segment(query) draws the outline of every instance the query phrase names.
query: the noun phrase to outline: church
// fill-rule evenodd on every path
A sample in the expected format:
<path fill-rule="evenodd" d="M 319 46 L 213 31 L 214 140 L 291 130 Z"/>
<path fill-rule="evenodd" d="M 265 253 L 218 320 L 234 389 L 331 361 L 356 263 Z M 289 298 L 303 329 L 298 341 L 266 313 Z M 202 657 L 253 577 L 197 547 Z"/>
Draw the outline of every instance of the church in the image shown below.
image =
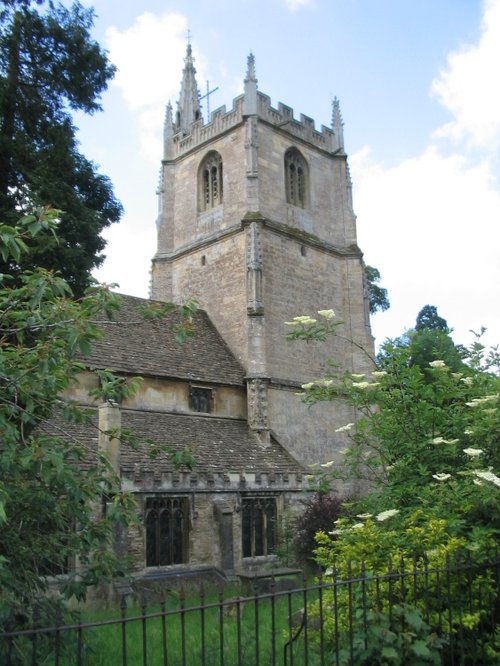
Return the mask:
<path fill-rule="evenodd" d="M 335 430 L 356 418 L 351 408 L 337 401 L 308 408 L 297 395 L 303 384 L 325 376 L 332 364 L 354 373 L 367 373 L 373 348 L 362 253 L 357 244 L 351 185 L 338 100 L 333 102 L 331 127 L 316 129 L 313 119 L 303 115 L 296 119 L 292 108 L 280 103 L 274 108 L 269 97 L 258 90 L 254 56 L 248 57 L 243 94 L 234 99 L 230 110 L 222 107 L 203 119 L 192 51 L 188 44 L 177 107 L 167 106 L 159 186 L 158 237 L 151 273 L 151 301 L 123 295 L 117 322 L 102 316 L 103 340 L 97 341 L 72 397 L 92 409 L 97 429 L 77 434 L 106 453 L 125 490 L 136 495 L 142 525 L 123 536 L 118 546 L 133 555 L 138 575 L 213 569 L 228 575 L 272 565 L 278 537 L 278 524 L 285 511 L 298 509 L 307 487 L 308 465 L 337 459 L 346 434 Z M 286 342 L 286 322 L 298 315 L 312 315 L 323 309 L 333 309 L 339 322 L 338 334 L 324 343 Z M 108 368 L 126 377 L 142 376 L 143 380 L 137 393 L 118 404 L 96 404 L 87 396 L 97 380 L 91 370 Z M 194 317 L 195 334 L 180 343 L 175 340 L 176 313 L 155 320 L 142 317 L 148 303 L 181 302 L 195 298 L 200 307 Z M 147 456 L 150 444 L 166 445 L 173 452 L 189 451 L 195 462 L 192 468 L 175 465 L 171 455 Z M 137 449 L 128 448 L 105 433 L 120 427 L 132 428 L 142 442 Z"/>

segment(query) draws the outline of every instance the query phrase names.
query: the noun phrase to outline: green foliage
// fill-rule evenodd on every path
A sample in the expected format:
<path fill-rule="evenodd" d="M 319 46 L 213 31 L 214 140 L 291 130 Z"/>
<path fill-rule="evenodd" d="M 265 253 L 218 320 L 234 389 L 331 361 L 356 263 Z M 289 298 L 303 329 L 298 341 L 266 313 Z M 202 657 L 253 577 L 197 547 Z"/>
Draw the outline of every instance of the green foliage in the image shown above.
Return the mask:
<path fill-rule="evenodd" d="M 30 214 L 34 208 L 48 204 L 63 210 L 58 223 L 58 240 L 43 229 L 35 236 L 26 241 L 30 253 L 12 253 L 7 260 L 3 254 L 0 273 L 38 266 L 60 271 L 77 295 L 81 295 L 90 282 L 90 271 L 102 262 L 105 243 L 100 235 L 102 230 L 120 218 L 123 209 L 115 198 L 109 180 L 98 172 L 97 167 L 79 152 L 72 117 L 73 110 L 91 114 L 100 109 L 99 100 L 114 72 L 114 67 L 108 62 L 105 51 L 90 37 L 94 13 L 76 2 L 69 7 L 56 3 L 31 2 L 25 1 L 4 2 L 0 15 L 0 218 L 4 224 L 15 226 L 21 213 Z"/>
<path fill-rule="evenodd" d="M 392 665 L 397 666 L 420 666 L 426 664 L 433 664 L 437 666 L 441 664 L 441 650 L 445 641 L 437 636 L 423 619 L 418 609 L 410 605 L 402 604 L 393 606 L 391 616 L 376 610 L 366 612 L 358 611 L 355 615 L 353 626 L 352 647 L 342 647 L 339 652 L 339 665 L 364 666 Z"/>
<path fill-rule="evenodd" d="M 425 330 L 439 330 L 448 333 L 449 329 L 446 320 L 438 315 L 436 306 L 425 305 L 417 315 L 415 329 L 416 331 Z"/>
<path fill-rule="evenodd" d="M 15 281 L 10 275 L 2 275 L 0 285 L 0 444 L 0 518 L 2 525 L 0 548 L 0 617 L 7 625 L 14 620 L 18 625 L 30 610 L 31 604 L 48 586 L 47 575 L 64 571 L 69 558 L 78 557 L 82 567 L 79 575 L 67 574 L 60 589 L 65 596 L 83 597 L 88 586 L 123 572 L 123 564 L 114 557 L 109 548 L 115 524 L 127 524 L 133 515 L 135 508 L 130 497 L 122 493 L 106 459 L 89 450 L 66 431 L 65 420 L 85 422 L 86 415 L 60 397 L 75 379 L 83 367 L 77 356 L 86 350 L 99 333 L 89 320 L 104 308 L 117 308 L 116 298 L 105 289 L 93 288 L 78 301 L 73 300 L 70 288 L 65 281 L 42 268 L 19 273 Z M 9 233 L 1 235 L 3 256 L 12 257 L 23 250 L 26 239 L 55 227 L 56 212 L 42 211 L 39 217 L 23 218 L 20 228 L 10 227 Z M 96 509 L 103 494 L 115 497 L 115 515 L 101 515 Z M 43 421 L 57 414 L 61 417 L 58 432 L 49 434 Z M 84 473 L 81 469 L 82 463 L 88 468 Z"/>
<path fill-rule="evenodd" d="M 324 489 L 326 481 L 364 479 L 372 492 L 349 503 L 355 520 L 341 519 L 317 535 L 316 559 L 322 567 L 339 578 L 370 574 L 387 575 L 389 558 L 409 570 L 416 565 L 433 568 L 447 568 L 451 558 L 462 558 L 471 553 L 482 562 L 491 556 L 500 530 L 499 478 L 495 473 L 500 467 L 500 368 L 498 350 L 485 350 L 479 337 L 471 347 L 460 351 L 460 362 L 455 364 L 459 352 L 447 344 L 425 348 L 427 341 L 451 341 L 446 323 L 438 317 L 435 308 L 424 308 L 419 319 L 419 329 L 399 340 L 386 342 L 377 366 L 367 375 L 335 372 L 303 386 L 302 400 L 311 406 L 318 401 L 342 400 L 353 407 L 358 416 L 356 423 L 334 425 L 348 442 L 340 464 L 322 462 L 316 475 Z M 463 625 L 472 631 L 484 620 L 479 599 L 498 594 L 492 580 L 474 571 L 469 581 L 474 610 L 468 613 L 464 590 L 452 586 L 447 603 L 450 610 L 462 612 Z M 414 603 L 422 612 L 427 601 L 440 598 L 435 580 L 427 591 L 414 587 Z M 387 613 L 390 589 L 382 583 L 370 608 L 377 613 Z M 316 322 L 302 317 L 303 340 L 324 339 L 324 331 L 315 336 Z M 345 628 L 349 621 L 345 609 L 349 605 L 339 593 L 340 623 Z M 444 610 L 431 604 L 429 622 L 434 628 Z M 327 635 L 333 635 L 328 618 L 324 623 Z M 486 650 L 493 650 L 493 639 L 488 636 Z M 364 663 L 391 663 L 386 653 L 386 660 Z M 404 594 L 395 602 L 405 603 Z M 334 603 L 328 596 L 324 603 Z"/>
<path fill-rule="evenodd" d="M 328 531 L 338 518 L 346 514 L 346 509 L 344 505 L 345 499 L 330 492 L 319 492 L 302 501 L 303 509 L 297 517 L 292 521 L 293 541 L 293 548 L 299 562 L 311 565 L 316 544 L 316 533 Z"/>
<path fill-rule="evenodd" d="M 365 277 L 368 290 L 369 308 L 370 314 L 374 314 L 378 312 L 386 311 L 390 306 L 387 289 L 381 287 L 377 284 L 381 278 L 380 272 L 375 268 L 365 264 L 364 269 Z"/>
<path fill-rule="evenodd" d="M 50 588 L 52 575 L 64 573 L 56 586 L 63 598 L 84 599 L 88 587 L 125 574 L 129 564 L 117 556 L 112 548 L 116 534 L 137 520 L 133 495 L 122 492 L 120 482 L 105 456 L 94 446 L 76 436 L 72 424 L 83 424 L 89 430 L 98 428 L 84 409 L 64 397 L 84 367 L 82 360 L 102 334 L 94 323 L 103 311 L 111 315 L 119 312 L 120 299 L 105 287 L 93 286 L 75 300 L 67 281 L 43 268 L 19 272 L 15 279 L 10 275 L 0 274 L 0 627 L 22 628 L 33 610 Z M 40 210 L 38 216 L 24 217 L 18 227 L 0 226 L 0 253 L 11 260 L 24 251 L 27 240 L 57 228 L 58 211 Z M 140 380 L 117 377 L 110 370 L 98 371 L 100 385 L 92 394 L 97 401 L 119 402 L 133 393 Z M 103 434 L 135 447 L 139 442 L 134 434 L 123 428 Z M 177 453 L 174 464 L 192 467 L 194 463 L 192 451 Z M 78 559 L 78 570 L 67 566 Z"/>

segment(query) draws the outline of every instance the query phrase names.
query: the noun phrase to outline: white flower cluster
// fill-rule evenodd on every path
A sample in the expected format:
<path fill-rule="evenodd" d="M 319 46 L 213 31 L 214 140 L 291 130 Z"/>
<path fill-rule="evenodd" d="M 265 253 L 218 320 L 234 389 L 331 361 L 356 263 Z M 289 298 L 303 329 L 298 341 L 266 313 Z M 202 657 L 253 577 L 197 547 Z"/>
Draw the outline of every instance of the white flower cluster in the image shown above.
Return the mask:
<path fill-rule="evenodd" d="M 466 405 L 473 408 L 492 402 L 496 401 L 499 397 L 499 394 L 495 394 L 491 395 L 485 396 L 481 398 L 475 398 L 471 401 L 470 402 L 466 402 Z"/>
<path fill-rule="evenodd" d="M 308 315 L 295 316 L 291 321 L 285 322 L 285 325 L 292 326 L 301 326 L 299 325 L 307 326 L 316 323 L 316 319 L 312 318 Z"/>
<path fill-rule="evenodd" d="M 480 457 L 484 450 L 476 448 L 469 447 L 471 448 L 467 448 L 463 449 L 464 453 L 472 458 L 475 458 Z"/>
<path fill-rule="evenodd" d="M 434 444 L 455 444 L 459 442 L 459 439 L 454 439 L 448 440 L 440 436 L 436 437 L 432 440 L 433 445 Z"/>
<path fill-rule="evenodd" d="M 334 461 L 333 460 L 322 464 L 320 466 L 324 468 L 330 468 L 334 465 Z"/>
<path fill-rule="evenodd" d="M 354 425 L 354 423 L 349 423 L 336 429 L 334 432 L 339 433 L 349 431 Z"/>
<path fill-rule="evenodd" d="M 445 369 L 447 368 L 446 363 L 442 360 L 435 360 L 430 362 L 429 361 L 429 366 L 430 366 L 435 369 Z"/>
<path fill-rule="evenodd" d="M 333 309 L 329 309 L 325 310 L 320 310 L 318 311 L 318 315 L 328 320 L 330 320 L 334 318 L 335 317 L 335 313 Z"/>
<path fill-rule="evenodd" d="M 382 512 L 377 515 L 376 518 L 377 521 L 382 522 L 386 520 L 399 513 L 399 510 L 395 509 L 391 509 Z"/>
<path fill-rule="evenodd" d="M 446 473 L 437 473 L 432 475 L 435 480 L 442 482 L 440 481 L 445 481 L 451 478 L 451 475 Z"/>
<path fill-rule="evenodd" d="M 358 381 L 357 381 L 352 384 L 353 388 L 361 389 L 365 389 L 375 387 L 379 385 L 379 383 L 378 382 Z"/>
<path fill-rule="evenodd" d="M 500 478 L 490 471 L 480 471 L 476 470 L 475 469 L 474 474 L 481 479 L 494 483 L 496 486 L 500 487 Z"/>

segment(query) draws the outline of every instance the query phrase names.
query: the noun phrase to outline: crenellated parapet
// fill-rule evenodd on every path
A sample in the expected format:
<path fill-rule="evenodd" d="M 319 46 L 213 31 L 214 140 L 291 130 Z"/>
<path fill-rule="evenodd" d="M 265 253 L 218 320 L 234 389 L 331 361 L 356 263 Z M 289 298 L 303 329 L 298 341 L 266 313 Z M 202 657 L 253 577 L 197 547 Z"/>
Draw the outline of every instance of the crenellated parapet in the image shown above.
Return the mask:
<path fill-rule="evenodd" d="M 188 53 L 185 77 L 187 83 L 183 82 L 182 94 L 178 106 L 181 110 L 177 115 L 181 120 L 189 115 L 195 119 L 189 123 L 174 122 L 171 106 L 167 108 L 164 135 L 164 160 L 171 160 L 186 154 L 241 124 L 250 117 L 265 122 L 294 137 L 329 153 L 344 154 L 343 124 L 338 99 L 333 101 L 332 127 L 321 126 L 320 130 L 316 129 L 314 119 L 300 113 L 300 118 L 296 119 L 292 108 L 280 102 L 277 109 L 272 106 L 270 97 L 257 89 L 257 80 L 255 76 L 255 60 L 252 54 L 248 57 L 248 69 L 244 84 L 244 94 L 235 98 L 231 109 L 227 111 L 224 105 L 212 112 L 209 122 L 205 122 L 197 109 L 193 110 L 189 106 L 189 113 L 182 110 L 194 95 L 191 91 L 196 89 L 192 59 Z M 187 95 L 183 89 L 189 89 L 191 94 Z"/>
<path fill-rule="evenodd" d="M 323 125 L 320 131 L 316 130 L 315 123 L 313 119 L 303 114 L 300 115 L 300 120 L 296 119 L 292 108 L 282 103 L 278 103 L 278 109 L 272 108 L 270 97 L 260 92 L 258 94 L 258 115 L 260 119 L 286 131 L 286 132 L 327 152 L 341 152 L 343 149 L 343 141 L 337 132 Z"/>

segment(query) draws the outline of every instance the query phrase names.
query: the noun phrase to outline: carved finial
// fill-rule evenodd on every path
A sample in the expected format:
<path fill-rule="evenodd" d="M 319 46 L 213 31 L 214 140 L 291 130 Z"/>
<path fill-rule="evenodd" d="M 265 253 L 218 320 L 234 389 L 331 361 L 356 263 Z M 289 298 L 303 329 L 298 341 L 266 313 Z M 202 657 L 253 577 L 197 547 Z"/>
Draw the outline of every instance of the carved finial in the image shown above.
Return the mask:
<path fill-rule="evenodd" d="M 168 159 L 170 154 L 170 144 L 172 140 L 174 134 L 173 119 L 173 111 L 171 103 L 169 101 L 166 107 L 164 123 L 164 130 L 163 134 L 164 142 L 164 152 L 163 159 Z"/>
<path fill-rule="evenodd" d="M 258 113 L 257 94 L 257 81 L 255 73 L 255 58 L 252 52 L 250 53 L 247 59 L 247 74 L 244 83 L 244 95 L 245 93 L 243 112 L 244 115 L 254 115 Z"/>
<path fill-rule="evenodd" d="M 336 96 L 332 103 L 332 128 L 334 132 L 337 137 L 338 144 L 338 148 L 344 149 L 343 125 L 344 125 L 341 114 L 339 101 Z"/>
<path fill-rule="evenodd" d="M 252 52 L 251 51 L 247 59 L 247 73 L 246 77 L 245 82 L 252 81 L 258 82 L 257 81 L 255 71 L 255 58 Z"/>

